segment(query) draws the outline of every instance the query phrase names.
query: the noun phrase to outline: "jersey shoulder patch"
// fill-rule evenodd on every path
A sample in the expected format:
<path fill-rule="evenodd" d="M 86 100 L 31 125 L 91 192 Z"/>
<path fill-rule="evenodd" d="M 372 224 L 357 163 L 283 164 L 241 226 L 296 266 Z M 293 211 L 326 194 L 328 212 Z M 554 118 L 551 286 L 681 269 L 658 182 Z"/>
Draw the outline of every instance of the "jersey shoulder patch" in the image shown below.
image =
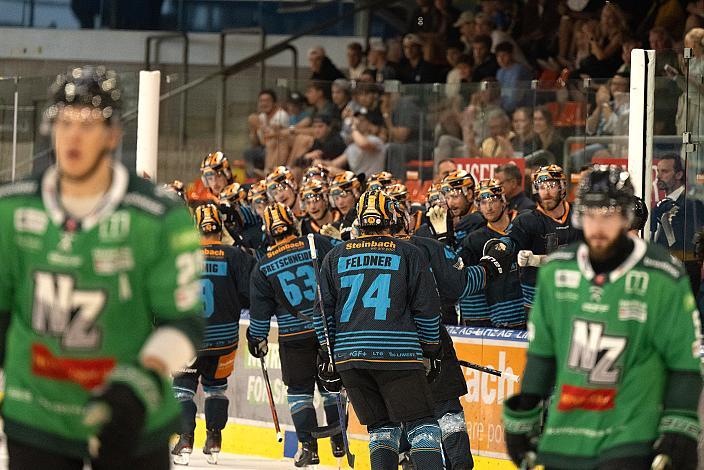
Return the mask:
<path fill-rule="evenodd" d="M 172 208 L 184 205 L 181 201 L 169 195 L 167 191 L 159 188 L 149 181 L 143 179 L 130 172 L 130 179 L 127 192 L 122 201 L 124 205 L 130 206 L 155 216 L 163 216 Z"/>
<path fill-rule="evenodd" d="M 561 248 L 554 252 L 547 256 L 547 262 L 556 261 L 570 261 L 576 259 L 576 252 L 581 243 L 573 243 L 565 247 Z"/>
<path fill-rule="evenodd" d="M 686 274 L 684 267 L 681 261 L 671 255 L 667 250 L 660 246 L 655 244 L 648 244 L 647 250 L 644 256 L 639 263 L 644 267 L 662 272 L 674 279 L 678 279 Z"/>

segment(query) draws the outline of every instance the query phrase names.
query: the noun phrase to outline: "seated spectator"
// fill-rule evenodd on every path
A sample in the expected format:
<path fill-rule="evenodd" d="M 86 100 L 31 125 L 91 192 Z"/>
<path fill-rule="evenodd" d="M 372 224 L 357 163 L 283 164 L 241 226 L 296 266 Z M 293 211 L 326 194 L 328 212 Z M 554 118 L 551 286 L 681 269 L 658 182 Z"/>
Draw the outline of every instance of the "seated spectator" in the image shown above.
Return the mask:
<path fill-rule="evenodd" d="M 533 113 L 533 129 L 538 138 L 540 145 L 539 150 L 544 150 L 550 154 L 545 157 L 548 163 L 556 163 L 561 166 L 563 165 L 564 139 L 560 136 L 558 131 L 554 128 L 553 124 L 552 115 L 549 110 L 541 106 L 535 109 Z M 549 158 L 553 158 L 552 162 Z"/>
<path fill-rule="evenodd" d="M 526 107 L 520 107 L 513 112 L 512 120 L 513 136 L 510 141 L 513 151 L 513 157 L 522 157 L 531 154 L 540 148 L 540 144 L 537 139 L 537 137 L 533 132 L 532 112 Z"/>
<path fill-rule="evenodd" d="M 495 170 L 494 177 L 503 187 L 505 196 L 507 198 L 509 209 L 518 211 L 519 212 L 536 208 L 535 202 L 528 197 L 523 189 L 524 178 L 517 165 L 510 163 L 499 167 Z"/>
<path fill-rule="evenodd" d="M 452 43 L 447 45 L 446 52 L 446 60 L 449 67 L 447 71 L 445 83 L 449 84 L 454 83 L 459 83 L 459 73 L 456 69 L 457 61 L 462 56 L 462 51 L 461 44 L 457 43 Z"/>
<path fill-rule="evenodd" d="M 403 51 L 404 57 L 399 66 L 399 74 L 401 82 L 407 84 L 432 83 L 437 81 L 437 70 L 432 64 L 424 60 L 422 51 L 423 43 L 419 36 L 415 34 L 407 34 L 403 40 Z"/>
<path fill-rule="evenodd" d="M 272 139 L 276 132 L 289 127 L 289 114 L 278 105 L 276 93 L 272 90 L 268 89 L 264 89 L 258 94 L 257 109 L 257 113 L 251 114 L 248 119 L 249 127 L 249 138 L 251 147 L 244 152 L 244 158 L 248 165 L 248 173 L 252 176 L 256 174 L 260 175 L 264 175 L 264 170 L 267 165 L 266 158 L 266 147 L 267 141 Z"/>
<path fill-rule="evenodd" d="M 496 77 L 501 87 L 501 105 L 505 112 L 512 113 L 518 106 L 525 106 L 528 101 L 530 89 L 530 82 L 533 78 L 533 73 L 524 65 L 514 60 L 514 48 L 512 44 L 508 42 L 500 43 L 496 48 L 496 59 L 500 68 L 497 72 Z"/>
<path fill-rule="evenodd" d="M 333 121 L 330 116 L 323 114 L 318 114 L 313 119 L 312 127 L 314 140 L 307 152 L 294 162 L 296 167 L 306 167 L 312 165 L 312 162 L 327 162 L 332 160 L 342 154 L 347 146 L 338 132 L 335 132 L 332 126 Z"/>
<path fill-rule="evenodd" d="M 316 160 L 315 163 L 325 163 L 333 174 L 341 172 L 348 168 L 355 174 L 363 173 L 369 175 L 383 171 L 385 167 L 385 144 L 381 136 L 384 125 L 384 120 L 379 110 L 369 110 L 362 108 L 355 116 L 352 127 L 352 143 L 345 149 L 343 154 L 328 162 L 324 162 Z"/>
<path fill-rule="evenodd" d="M 363 49 L 361 44 L 357 42 L 348 44 L 347 49 L 347 75 L 350 80 L 358 80 L 362 73 L 366 69 L 366 65 L 364 59 Z"/>
<path fill-rule="evenodd" d="M 337 79 L 332 83 L 331 90 L 331 98 L 335 113 L 335 118 L 338 122 L 341 121 L 343 111 L 350 101 L 351 99 L 351 86 L 349 81 L 345 79 Z"/>
<path fill-rule="evenodd" d="M 460 14 L 458 20 L 454 23 L 454 27 L 458 29 L 460 42 L 463 46 L 463 52 L 468 54 L 472 52 L 472 43 L 476 33 L 474 18 L 474 14 L 470 11 L 465 11 Z"/>
<path fill-rule="evenodd" d="M 641 42 L 635 38 L 629 37 L 625 37 L 623 41 L 622 48 L 622 52 L 621 56 L 623 63 L 619 68 L 616 73 L 622 75 L 626 76 L 630 76 L 631 66 L 631 53 L 633 49 L 641 48 Z"/>
<path fill-rule="evenodd" d="M 560 19 L 560 15 L 558 11 L 558 2 L 549 0 L 527 0 L 526 4 L 519 19 L 516 34 L 518 45 L 525 53 L 530 64 L 534 67 L 538 65 L 537 59 L 544 60 L 556 55 L 558 51 L 557 44 L 557 36 Z"/>
<path fill-rule="evenodd" d="M 513 155 L 513 149 L 509 141 L 514 137 L 511 131 L 510 120 L 504 111 L 499 109 L 494 109 L 488 115 L 488 122 L 489 136 L 482 141 L 479 153 L 481 157 L 500 158 L 511 158 Z"/>
<path fill-rule="evenodd" d="M 308 102 L 313 109 L 313 114 L 325 114 L 329 116 L 335 117 L 336 113 L 335 107 L 329 98 L 329 95 L 325 92 L 329 90 L 331 85 L 327 83 L 319 81 L 311 81 L 306 90 L 305 95 Z M 312 123 L 308 123 L 309 126 Z"/>
<path fill-rule="evenodd" d="M 369 68 L 372 72 L 374 77 L 374 81 L 380 83 L 386 80 L 398 79 L 398 72 L 396 64 L 392 63 L 387 60 L 387 48 L 384 42 L 377 39 L 370 41 L 369 51 L 367 55 L 367 63 Z"/>
<path fill-rule="evenodd" d="M 473 64 L 473 60 L 471 56 L 467 54 L 461 54 L 456 60 L 454 67 L 448 74 L 446 89 L 446 95 L 449 98 L 458 97 L 462 88 L 462 84 L 471 83 Z"/>
<path fill-rule="evenodd" d="M 299 93 L 294 91 L 289 96 L 284 105 L 284 108 L 289 115 L 289 126 L 296 126 L 301 122 L 312 117 L 312 110 L 309 106 L 304 96 Z"/>
<path fill-rule="evenodd" d="M 477 36 L 481 36 L 485 35 L 491 38 L 490 52 L 496 53 L 496 48 L 499 44 L 507 42 L 513 45 L 514 49 L 513 52 L 515 61 L 528 66 L 528 62 L 523 53 L 510 35 L 504 31 L 497 29 L 494 20 L 484 13 L 480 13 L 475 16 L 475 32 Z"/>
<path fill-rule="evenodd" d="M 490 78 L 494 80 L 499 67 L 495 55 L 491 51 L 491 38 L 486 35 L 478 35 L 474 37 L 472 44 L 472 54 L 474 62 L 474 67 L 472 75 L 472 81 L 477 82 Z"/>
<path fill-rule="evenodd" d="M 590 50 L 590 55 L 581 61 L 574 75 L 596 78 L 603 78 L 612 76 L 621 65 L 621 52 L 623 40 L 628 31 L 627 22 L 621 10 L 616 4 L 607 2 L 602 9 L 598 28 L 593 36 L 589 38 Z"/>
<path fill-rule="evenodd" d="M 342 73 L 326 55 L 325 49 L 321 46 L 316 46 L 308 50 L 308 59 L 311 71 L 311 75 L 310 79 L 313 81 L 327 82 L 326 94 L 329 98 L 330 92 L 330 83 L 339 78 L 345 78 L 344 74 Z"/>
<path fill-rule="evenodd" d="M 360 78 L 356 81 L 359 83 L 376 83 L 377 81 L 377 75 L 375 71 L 370 69 L 365 69 L 360 76 Z"/>

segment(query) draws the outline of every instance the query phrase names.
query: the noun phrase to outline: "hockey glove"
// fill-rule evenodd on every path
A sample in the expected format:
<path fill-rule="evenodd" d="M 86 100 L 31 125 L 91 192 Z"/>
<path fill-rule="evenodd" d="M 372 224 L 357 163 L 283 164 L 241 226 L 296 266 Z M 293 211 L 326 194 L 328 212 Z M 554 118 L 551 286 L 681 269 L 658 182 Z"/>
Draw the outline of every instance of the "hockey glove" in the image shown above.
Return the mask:
<path fill-rule="evenodd" d="M 656 456 L 652 468 L 660 469 L 695 470 L 698 462 L 697 445 L 700 428 L 697 418 L 680 415 L 667 415 L 662 418 L 659 428 L 661 435 L 654 445 Z"/>
<path fill-rule="evenodd" d="M 163 397 L 163 389 L 161 380 L 155 372 L 128 365 L 120 365 L 114 369 L 104 386 L 91 398 L 86 406 L 83 420 L 85 425 L 96 429 L 96 434 L 89 439 L 88 445 L 91 458 L 98 462 L 116 462 L 132 454 L 138 445 L 148 411 L 157 409 L 160 405 Z"/>
<path fill-rule="evenodd" d="M 338 240 L 342 240 L 342 235 L 339 229 L 329 224 L 324 224 L 320 230 L 320 234 Z"/>
<path fill-rule="evenodd" d="M 343 385 L 340 376 L 335 369 L 334 364 L 326 350 L 320 349 L 318 353 L 317 361 L 318 377 L 324 389 L 331 393 L 336 393 L 340 392 Z"/>
<path fill-rule="evenodd" d="M 266 356 L 268 352 L 268 342 L 266 338 L 256 337 L 251 337 L 248 328 L 246 335 L 248 346 L 249 353 L 256 358 L 261 358 Z"/>
<path fill-rule="evenodd" d="M 503 417 L 506 445 L 509 456 L 518 468 L 532 467 L 540 434 L 540 423 L 542 412 L 542 408 L 539 397 L 535 395 L 525 395 L 517 394 L 504 401 Z"/>
<path fill-rule="evenodd" d="M 452 222 L 452 218 L 448 216 L 448 209 L 440 206 L 436 206 L 429 209 L 426 215 L 430 223 L 431 232 L 432 232 L 437 240 L 442 241 L 446 240 L 449 236 L 453 235 Z"/>
<path fill-rule="evenodd" d="M 491 239 L 485 243 L 483 251 L 484 255 L 480 260 L 478 264 L 484 268 L 486 272 L 488 280 L 492 280 L 500 276 L 509 272 L 512 262 L 512 258 L 506 244 L 498 239 Z"/>
<path fill-rule="evenodd" d="M 517 256 L 517 262 L 520 267 L 540 267 L 545 261 L 547 255 L 536 255 L 530 250 L 520 250 Z"/>

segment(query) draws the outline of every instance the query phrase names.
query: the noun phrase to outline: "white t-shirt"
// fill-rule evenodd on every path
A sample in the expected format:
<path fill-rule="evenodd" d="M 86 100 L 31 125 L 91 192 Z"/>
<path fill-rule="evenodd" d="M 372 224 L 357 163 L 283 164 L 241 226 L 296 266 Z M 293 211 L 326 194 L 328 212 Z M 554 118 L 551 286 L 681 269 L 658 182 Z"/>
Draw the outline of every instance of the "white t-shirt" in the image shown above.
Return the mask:
<path fill-rule="evenodd" d="M 279 129 L 285 128 L 289 126 L 289 117 L 288 113 L 284 110 L 280 108 L 275 112 L 270 119 L 266 113 L 260 113 L 258 116 L 260 125 L 257 134 L 260 141 L 263 141 L 263 134 L 265 129 L 271 127 Z"/>
<path fill-rule="evenodd" d="M 357 144 L 353 143 L 348 146 L 344 153 L 347 157 L 347 159 L 350 170 L 356 174 L 363 173 L 369 175 L 383 171 L 385 164 L 385 143 L 377 136 L 370 135 L 366 137 L 376 148 L 370 151 L 362 150 Z"/>

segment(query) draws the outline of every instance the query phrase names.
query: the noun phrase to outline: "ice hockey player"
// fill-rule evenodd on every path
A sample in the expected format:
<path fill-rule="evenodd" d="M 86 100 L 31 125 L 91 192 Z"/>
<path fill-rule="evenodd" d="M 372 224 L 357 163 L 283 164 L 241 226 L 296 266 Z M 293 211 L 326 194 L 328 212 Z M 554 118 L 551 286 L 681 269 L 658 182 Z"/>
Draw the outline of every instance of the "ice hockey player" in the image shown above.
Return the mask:
<path fill-rule="evenodd" d="M 232 374 L 238 343 L 240 310 L 249 307 L 249 284 L 250 274 L 255 264 L 254 259 L 239 248 L 221 244 L 223 223 L 215 203 L 206 203 L 195 208 L 195 222 L 201 234 L 201 251 L 204 261 L 201 283 L 204 308 L 203 314 L 207 322 L 204 339 L 197 353 L 197 357 L 176 375 L 173 382 L 173 391 L 182 408 L 182 424 L 179 440 L 172 450 L 175 464 L 187 465 L 193 448 L 193 441 L 196 424 L 196 406 L 194 398 L 200 380 L 205 397 L 204 408 L 206 427 L 206 441 L 203 450 L 209 463 L 217 463 L 222 441 L 221 432 L 227 423 L 229 402 L 225 393 L 228 386 L 228 377 Z"/>
<path fill-rule="evenodd" d="M 683 266 L 661 247 L 627 235 L 631 223 L 633 190 L 628 173 L 615 166 L 598 166 L 582 178 L 575 203 L 575 219 L 584 229 L 584 241 L 553 253 L 539 270 L 536 296 L 528 324 L 529 340 L 528 355 L 520 393 L 504 401 L 504 428 L 509 455 L 517 465 L 530 465 L 537 444 L 537 461 L 549 469 L 628 469 L 670 468 L 680 470 L 697 469 L 697 442 L 700 430 L 697 408 L 701 390 L 699 317 Z M 545 427 L 540 431 L 541 404 L 552 394 Z"/>
<path fill-rule="evenodd" d="M 290 209 L 297 218 L 301 219 L 304 215 L 301 210 L 298 198 L 298 185 L 292 172 L 285 166 L 278 166 L 266 177 L 267 193 L 270 200 L 276 202 L 280 202 Z"/>
<path fill-rule="evenodd" d="M 386 190 L 390 185 L 394 183 L 394 177 L 391 172 L 386 171 L 383 171 L 370 175 L 366 182 L 366 190 Z"/>
<path fill-rule="evenodd" d="M 461 258 L 442 243 L 431 238 L 408 235 L 412 223 L 405 206 L 396 201 L 394 207 L 397 212 L 397 222 L 393 230 L 396 236 L 409 242 L 418 247 L 430 265 L 442 304 L 454 304 L 461 298 L 476 292 L 481 292 L 489 282 L 496 282 L 510 266 L 511 260 L 508 252 L 491 252 L 492 256 L 482 257 L 475 266 L 464 266 Z M 456 470 L 473 468 L 473 462 L 463 409 L 459 399 L 467 393 L 466 381 L 457 358 L 452 340 L 444 325 L 440 325 L 441 352 L 440 356 L 441 364 L 439 373 L 436 379 L 430 382 L 431 389 L 435 403 L 435 416 L 438 420 L 442 435 L 442 444 L 447 468 Z"/>
<path fill-rule="evenodd" d="M 120 113 L 121 91 L 116 72 L 86 65 L 58 76 L 51 87 L 51 103 L 44 116 L 51 128 L 56 160 L 40 177 L 0 187 L 0 356 L 4 369 L 3 421 L 10 469 L 84 469 L 84 459 L 89 459 L 94 469 L 144 468 L 166 470 L 170 468 L 169 436 L 177 427 L 180 408 L 171 391 L 171 374 L 193 358 L 202 333 L 199 272 L 201 262 L 197 235 L 188 212 L 179 199 L 131 173 L 113 155 L 121 139 Z"/>
<path fill-rule="evenodd" d="M 443 181 L 440 188 L 445 198 L 446 208 L 440 205 L 427 212 L 426 216 L 430 222 L 420 227 L 416 234 L 422 236 L 433 237 L 445 243 L 455 251 L 459 251 L 462 242 L 467 235 L 486 223 L 484 219 L 474 204 L 474 198 L 475 180 L 471 174 L 463 170 L 456 170 L 448 175 Z"/>
<path fill-rule="evenodd" d="M 321 163 L 308 167 L 304 172 L 301 181 L 303 185 L 307 184 L 310 180 L 315 180 L 323 182 L 328 187 L 330 183 L 330 172 L 328 168 Z"/>
<path fill-rule="evenodd" d="M 317 429 L 317 420 L 313 400 L 317 374 L 318 345 L 312 321 L 313 306 L 316 296 L 316 280 L 307 240 L 301 236 L 291 210 L 281 203 L 271 203 L 264 211 L 265 228 L 271 243 L 265 256 L 257 264 L 252 274 L 251 290 L 250 323 L 247 333 L 249 353 L 258 358 L 265 356 L 268 351 L 267 339 L 269 334 L 271 316 L 276 315 L 278 323 L 278 340 L 283 382 L 287 385 L 288 401 L 296 433 L 301 446 L 293 459 L 296 468 L 319 464 L 317 441 L 311 433 Z M 323 398 L 327 423 L 334 425 L 340 421 L 334 396 L 318 386 Z M 342 435 L 338 434 L 330 438 L 334 457 L 341 457 L 345 454 Z M 324 257 L 332 247 L 325 237 L 316 235 L 316 245 L 319 257 Z"/>
<path fill-rule="evenodd" d="M 428 263 L 417 248 L 405 241 L 393 238 L 390 233 L 395 221 L 395 212 L 390 198 L 381 190 L 369 190 L 362 195 L 357 207 L 360 237 L 337 245 L 324 260 L 321 272 L 321 285 L 324 311 L 334 358 L 334 368 L 340 376 L 356 414 L 369 431 L 371 468 L 375 470 L 397 469 L 402 423 L 406 429 L 411 448 L 411 459 L 417 468 L 431 470 L 442 469 L 441 432 L 434 414 L 434 402 L 426 377 L 424 357 L 430 374 L 435 375 L 438 364 L 440 316 L 438 310 L 439 299 Z M 316 311 L 316 330 L 323 351 L 327 351 L 328 338 L 323 331 L 322 315 Z M 324 352 L 321 359 L 328 364 L 321 371 L 332 371 L 332 359 Z"/>
<path fill-rule="evenodd" d="M 330 187 L 330 196 L 335 207 L 340 213 L 342 217 L 335 223 L 328 225 L 324 225 L 321 229 L 321 234 L 325 235 L 332 238 L 344 240 L 349 240 L 353 224 L 356 218 L 356 204 L 361 194 L 361 184 L 355 174 L 349 170 L 339 174 L 334 177 Z"/>
<path fill-rule="evenodd" d="M 301 221 L 301 231 L 304 236 L 310 233 L 319 233 L 322 226 L 332 224 L 341 220 L 341 214 L 337 209 L 330 207 L 330 202 L 327 184 L 320 180 L 316 179 L 309 179 L 303 186 L 300 192 L 300 198 L 303 209 L 307 215 Z"/>
<path fill-rule="evenodd" d="M 252 184 L 248 192 L 247 198 L 251 211 L 255 213 L 262 221 L 263 219 L 264 210 L 269 203 L 269 197 L 268 199 L 266 180 L 260 180 L 259 182 Z"/>
<path fill-rule="evenodd" d="M 223 227 L 228 233 L 233 240 L 234 244 L 247 249 L 256 250 L 261 243 L 261 232 L 262 220 L 251 208 L 247 206 L 247 192 L 239 183 L 235 182 L 226 186 L 220 193 L 218 209 L 223 218 Z"/>
<path fill-rule="evenodd" d="M 221 151 L 216 151 L 208 154 L 203 160 L 200 167 L 201 177 L 202 183 L 208 190 L 211 199 L 217 202 L 220 194 L 226 186 L 234 182 L 228 158 Z"/>
<path fill-rule="evenodd" d="M 538 195 L 538 204 L 535 209 L 523 212 L 514 219 L 508 237 L 502 237 L 503 240 L 509 240 L 509 249 L 517 255 L 517 261 L 520 268 L 521 288 L 523 293 L 524 307 L 528 310 L 533 303 L 538 267 L 545 261 L 546 256 L 559 248 L 582 239 L 582 232 L 572 225 L 572 207 L 566 199 L 567 192 L 566 177 L 561 167 L 554 165 L 540 167 L 532 176 L 533 188 Z"/>
<path fill-rule="evenodd" d="M 386 192 L 391 198 L 403 205 L 405 210 L 408 215 L 410 224 L 409 227 L 410 233 L 415 233 L 422 224 L 424 214 L 423 207 L 417 204 L 411 204 L 408 195 L 408 190 L 405 184 L 399 183 L 393 183 L 387 187 Z"/>
<path fill-rule="evenodd" d="M 486 326 L 509 329 L 526 329 L 526 317 L 517 264 L 512 262 L 504 276 L 487 283 L 486 288 L 477 294 L 464 297 L 460 302 L 463 324 L 475 326 Z M 484 255 L 484 249 L 489 240 L 504 237 L 510 229 L 511 224 L 518 214 L 516 210 L 510 210 L 502 186 L 494 179 L 481 180 L 475 191 L 475 201 L 487 224 L 471 233 L 464 239 L 461 254 L 465 264 L 474 266 Z"/>

